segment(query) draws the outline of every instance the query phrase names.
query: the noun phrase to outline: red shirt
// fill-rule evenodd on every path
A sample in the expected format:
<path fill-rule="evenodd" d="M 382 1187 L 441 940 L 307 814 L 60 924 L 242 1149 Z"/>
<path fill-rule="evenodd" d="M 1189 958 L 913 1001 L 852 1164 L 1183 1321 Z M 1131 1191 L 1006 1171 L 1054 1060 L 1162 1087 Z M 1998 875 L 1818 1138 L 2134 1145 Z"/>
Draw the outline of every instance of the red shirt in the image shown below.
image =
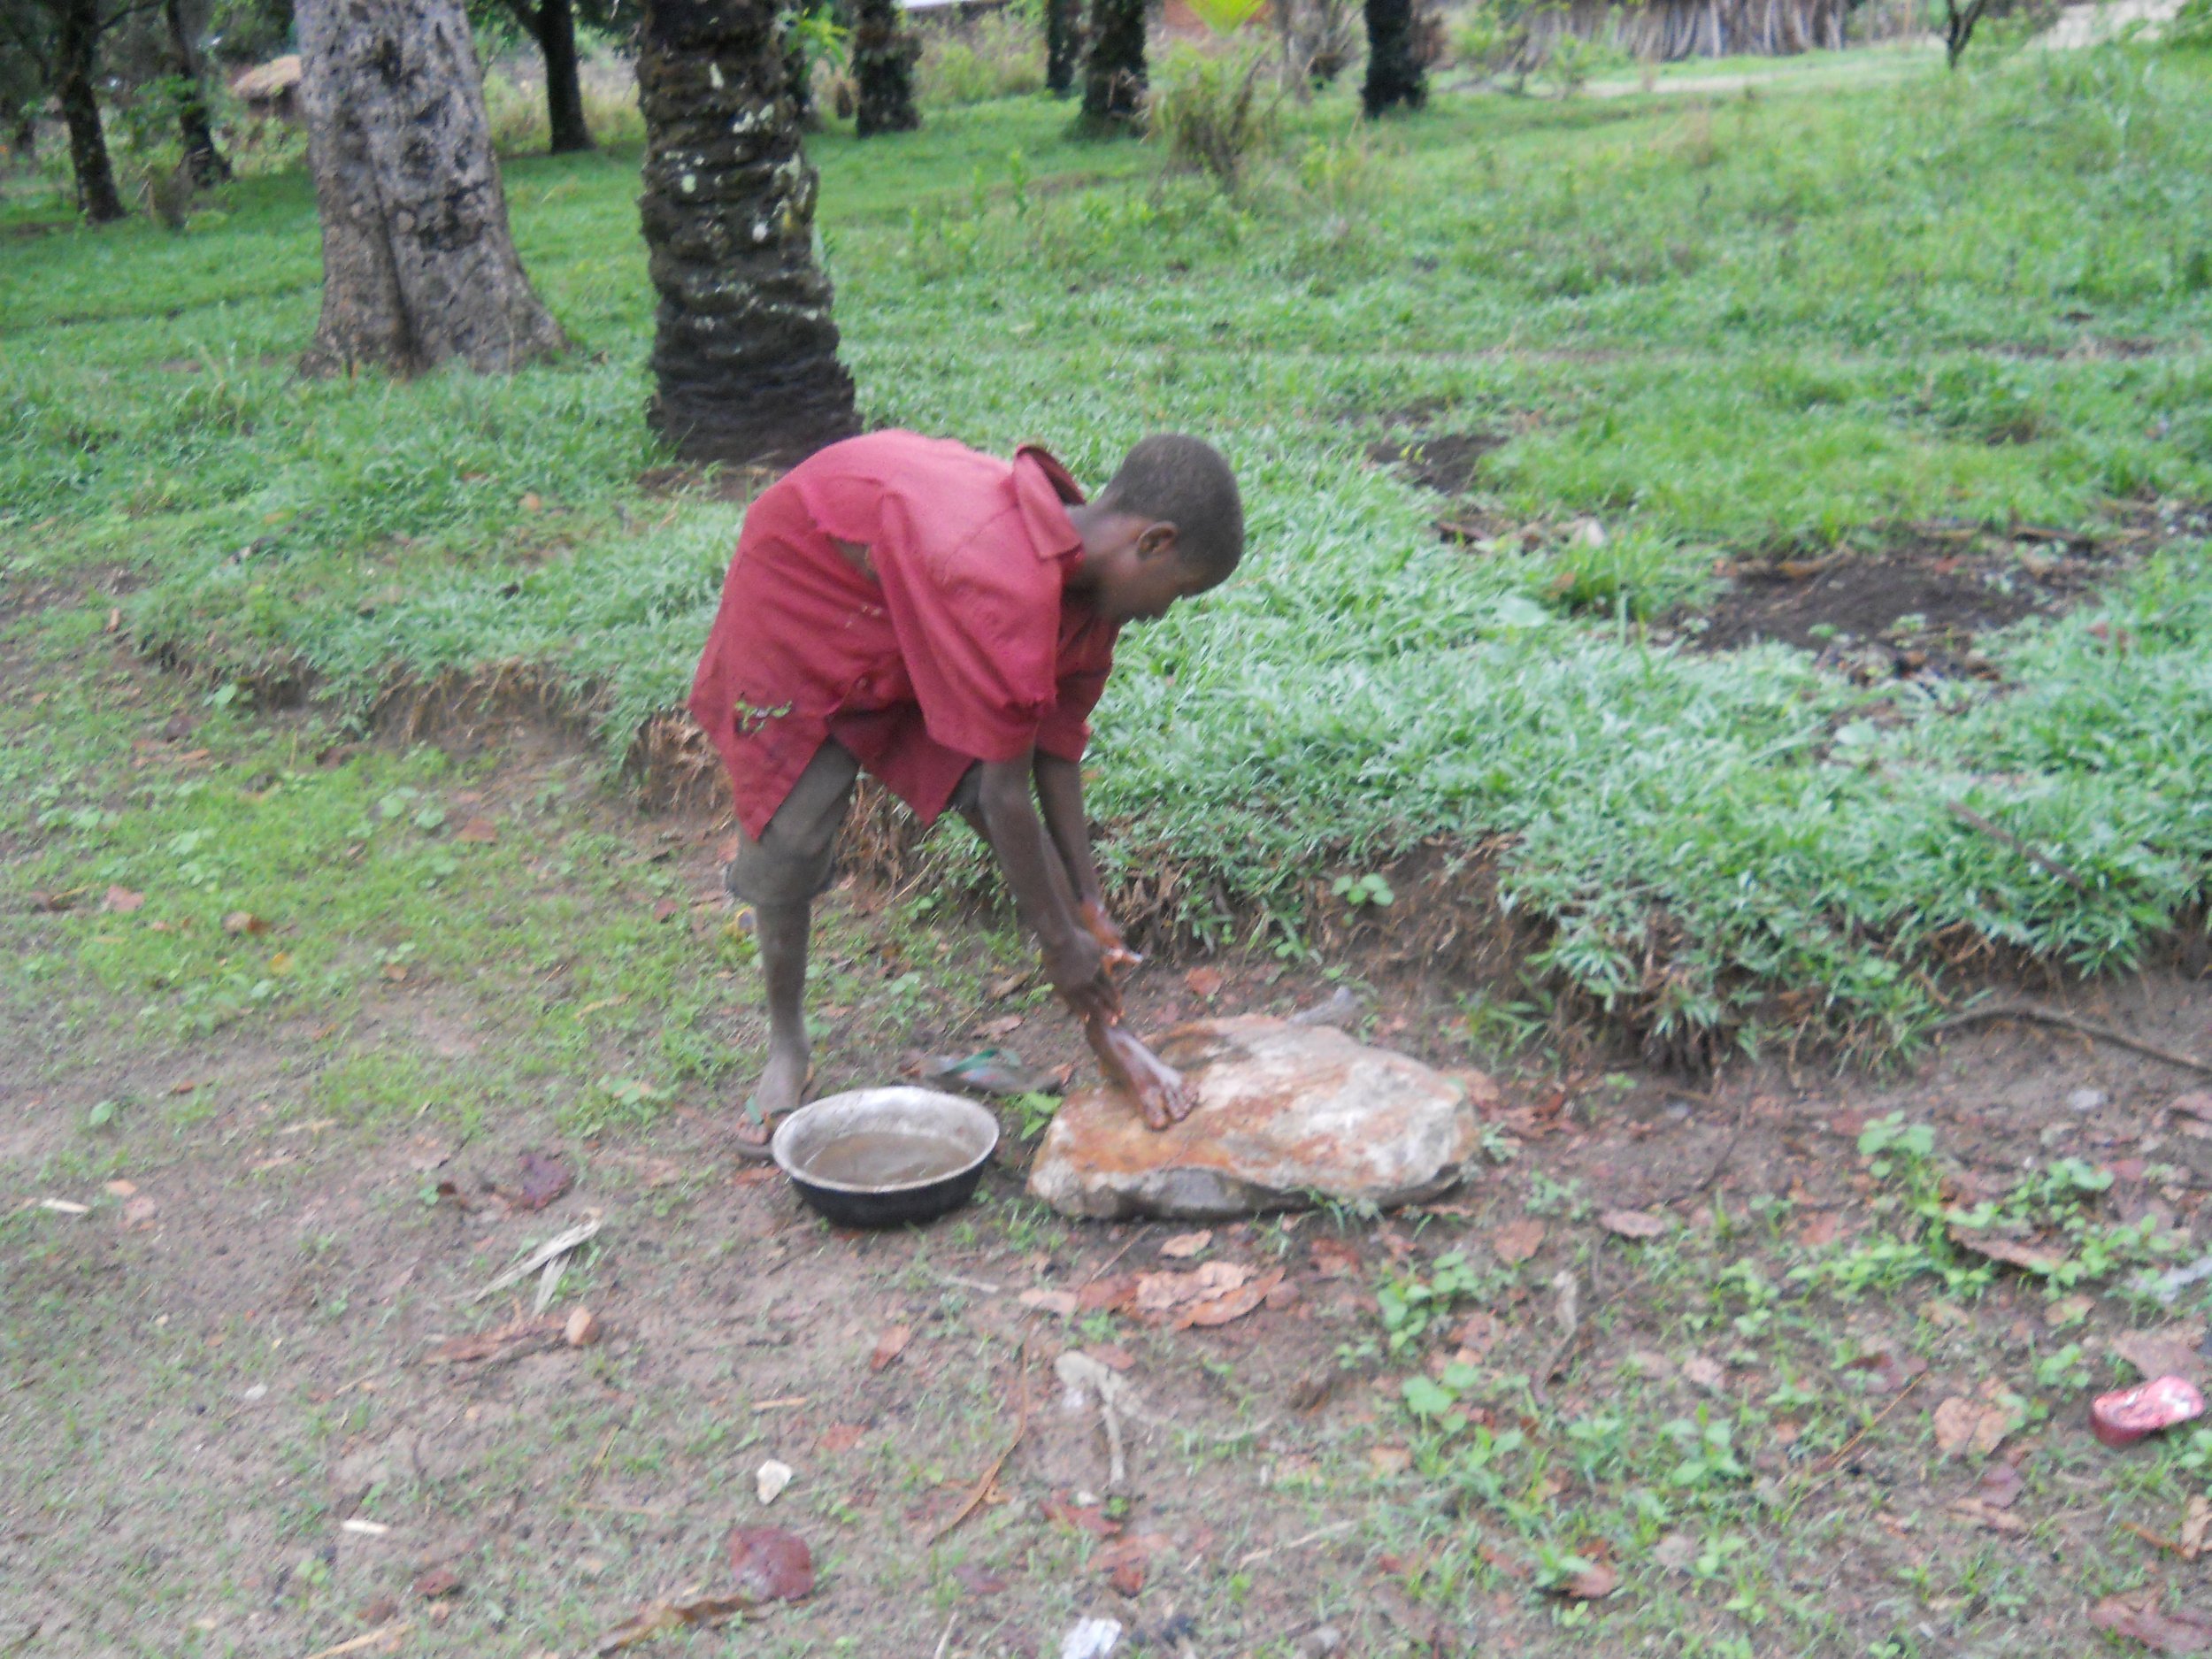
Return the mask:
<path fill-rule="evenodd" d="M 836 443 L 817 453 L 766 489 L 749 507 L 687 705 L 729 767 L 739 821 L 757 837 L 827 737 L 835 737 L 926 822 L 934 821 L 970 764 L 1017 758 L 1032 748 L 1075 761 L 1088 740 L 1087 716 L 1103 690 L 1118 629 L 1063 593 L 1083 553 L 1066 507 L 1085 498 L 1066 469 L 1040 448 L 1023 447 L 1010 464 L 950 442 L 887 430 Z"/>

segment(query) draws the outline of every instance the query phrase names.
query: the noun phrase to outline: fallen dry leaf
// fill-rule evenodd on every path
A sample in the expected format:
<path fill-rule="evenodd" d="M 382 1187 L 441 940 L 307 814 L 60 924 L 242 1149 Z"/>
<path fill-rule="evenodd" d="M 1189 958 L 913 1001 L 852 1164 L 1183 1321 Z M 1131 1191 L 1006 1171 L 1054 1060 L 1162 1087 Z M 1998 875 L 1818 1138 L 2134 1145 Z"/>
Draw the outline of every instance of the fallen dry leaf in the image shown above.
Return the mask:
<path fill-rule="evenodd" d="M 2024 1420 L 2024 1413 L 2019 1399 L 1993 1381 L 1985 1383 L 1975 1397 L 1952 1396 L 1937 1406 L 1933 1418 L 1934 1434 L 1939 1449 L 1950 1455 L 1964 1452 L 1985 1456 L 1993 1453 L 2005 1438 Z"/>
<path fill-rule="evenodd" d="M 1720 1362 L 1704 1355 L 1692 1355 L 1681 1363 L 1680 1371 L 1685 1379 L 1695 1386 L 1711 1392 L 1717 1392 L 1724 1387 L 1726 1371 Z"/>
<path fill-rule="evenodd" d="M 1022 1292 L 1016 1299 L 1020 1305 L 1064 1318 L 1073 1317 L 1081 1303 L 1077 1294 L 1067 1290 L 1039 1287 Z"/>
<path fill-rule="evenodd" d="M 1956 1501 L 1951 1507 L 1951 1513 L 1957 1517 L 2007 1535 L 2021 1535 L 2030 1531 L 2028 1522 L 1983 1499 L 1969 1496 Z"/>
<path fill-rule="evenodd" d="M 1212 1243 L 1213 1234 L 1211 1229 L 1202 1229 L 1171 1236 L 1162 1242 L 1157 1250 L 1159 1256 L 1172 1259 L 1187 1259 L 1201 1253 Z"/>
<path fill-rule="evenodd" d="M 422 1599 L 434 1600 L 453 1594 L 462 1587 L 463 1581 L 451 1569 L 441 1566 L 426 1570 L 416 1578 L 412 1586 L 414 1593 Z"/>
<path fill-rule="evenodd" d="M 979 1596 L 995 1595 L 1007 1588 L 1008 1581 L 1003 1576 L 977 1563 L 963 1562 L 953 1565 L 951 1574 L 972 1594 Z"/>
<path fill-rule="evenodd" d="M 541 1210 L 568 1190 L 573 1179 L 572 1172 L 557 1157 L 526 1149 L 521 1156 L 520 1186 L 513 1194 L 504 1194 L 512 1207 L 525 1210 Z"/>
<path fill-rule="evenodd" d="M 663 898 L 653 904 L 651 912 L 655 921 L 664 923 L 677 915 L 683 907 L 680 902 L 672 898 Z"/>
<path fill-rule="evenodd" d="M 1407 1471 L 1411 1466 L 1412 1455 L 1409 1448 L 1394 1445 L 1382 1445 L 1369 1448 L 1368 1458 L 1371 1467 L 1378 1476 L 1394 1476 Z"/>
<path fill-rule="evenodd" d="M 2146 1380 L 2169 1375 L 2179 1376 L 2202 1387 L 2208 1379 L 2208 1365 L 2199 1348 L 2205 1337 L 2206 1327 L 2200 1321 L 2128 1333 L 2109 1339 L 2108 1345 L 2112 1352 L 2136 1368 Z"/>
<path fill-rule="evenodd" d="M 1455 1358 L 1470 1363 L 1478 1362 L 1487 1354 L 1503 1333 L 1504 1326 L 1497 1317 L 1486 1310 L 1478 1310 L 1469 1315 L 1451 1334 L 1449 1340 L 1456 1345 Z"/>
<path fill-rule="evenodd" d="M 128 889 L 120 886 L 111 886 L 106 890 L 102 907 L 106 911 L 125 914 L 134 912 L 142 909 L 147 899 L 143 893 Z"/>
<path fill-rule="evenodd" d="M 488 844 L 496 842 L 499 837 L 498 826 L 493 819 L 482 816 L 468 818 L 456 833 L 453 838 L 456 841 L 472 844 Z"/>
<path fill-rule="evenodd" d="M 1211 1327 L 1225 1325 L 1251 1312 L 1278 1289 L 1284 1279 L 1284 1271 L 1279 1267 L 1224 1294 L 1190 1305 L 1175 1319 L 1175 1328 Z"/>
<path fill-rule="evenodd" d="M 2016 1468 L 2010 1463 L 2000 1461 L 1990 1464 L 1984 1472 L 1972 1496 L 1982 1503 L 1995 1509 L 2008 1509 L 2016 1500 L 2024 1486 L 2024 1481 Z"/>
<path fill-rule="evenodd" d="M 1592 1601 L 1609 1596 L 1618 1586 L 1618 1574 L 1609 1563 L 1599 1562 L 1558 1586 L 1560 1593 L 1572 1599 Z"/>
<path fill-rule="evenodd" d="M 1491 1237 L 1492 1248 L 1501 1261 L 1509 1265 L 1517 1264 L 1532 1258 L 1540 1248 L 1547 1234 L 1543 1222 L 1532 1217 L 1523 1217 L 1501 1227 Z"/>
<path fill-rule="evenodd" d="M 2207 1532 L 2212 1530 L 2212 1500 L 2200 1494 L 2190 1497 L 2177 1540 L 2180 1551 L 2185 1559 L 2193 1560 L 2205 1552 Z"/>
<path fill-rule="evenodd" d="M 1134 1596 L 1141 1590 L 1152 1556 L 1171 1542 L 1165 1535 L 1156 1534 L 1134 1534 L 1115 1540 L 1093 1554 L 1090 1563 L 1094 1570 L 1105 1571 L 1114 1590 L 1125 1596 Z"/>
<path fill-rule="evenodd" d="M 1106 1310 L 1123 1311 L 1133 1305 L 1138 1276 L 1129 1273 L 1105 1278 L 1087 1284 L 1076 1292 L 1077 1310 L 1087 1313 Z"/>
<path fill-rule="evenodd" d="M 2051 1248 L 1993 1233 L 1973 1232 L 1953 1225 L 1947 1229 L 1949 1237 L 1962 1248 L 1995 1262 L 2039 1274 L 2048 1274 L 2064 1260 L 2062 1254 Z"/>
<path fill-rule="evenodd" d="M 1092 1344 L 1079 1350 L 1091 1359 L 1114 1371 L 1125 1372 L 1134 1367 L 1134 1357 L 1127 1350 L 1118 1346 Z"/>
<path fill-rule="evenodd" d="M 1355 1276 L 1360 1271 L 1360 1258 L 1356 1248 L 1340 1240 L 1323 1238 L 1312 1240 L 1309 1247 L 1310 1257 L 1317 1271 L 1325 1278 L 1348 1278 Z"/>
<path fill-rule="evenodd" d="M 128 1230 L 141 1230 L 151 1225 L 157 1211 L 157 1206 L 154 1199 L 146 1194 L 137 1194 L 127 1199 L 122 1207 L 121 1217 L 122 1225 Z"/>
<path fill-rule="evenodd" d="M 595 1650 L 602 1658 L 649 1640 L 667 1631 L 688 1627 L 713 1627 L 739 1614 L 755 1603 L 744 1595 L 707 1594 L 676 1601 L 652 1603 L 630 1618 L 605 1633 Z"/>
<path fill-rule="evenodd" d="M 798 1601 L 810 1594 L 815 1584 L 815 1571 L 809 1546 L 795 1533 L 781 1527 L 738 1525 L 728 1535 L 725 1544 L 738 1589 L 757 1601 Z"/>
<path fill-rule="evenodd" d="M 832 1424 L 823 1430 L 818 1444 L 826 1452 L 841 1453 L 856 1448 L 865 1437 L 865 1425 L 853 1424 Z"/>
<path fill-rule="evenodd" d="M 104 1190 L 115 1196 L 127 1198 L 135 1194 L 137 1190 L 134 1184 L 125 1179 L 116 1179 L 104 1183 Z"/>
<path fill-rule="evenodd" d="M 985 1038 L 996 1039 L 1007 1036 L 1024 1025 L 1024 1017 L 1018 1013 L 995 1018 L 980 1023 L 977 1028 L 979 1034 Z"/>
<path fill-rule="evenodd" d="M 1225 983 L 1225 975 L 1219 970 L 1206 966 L 1197 966 L 1187 971 L 1184 976 L 1186 985 L 1193 995 L 1209 1002 L 1218 994 Z"/>
<path fill-rule="evenodd" d="M 1669 1225 L 1665 1218 L 1640 1210 L 1616 1209 L 1600 1212 L 1598 1223 L 1607 1231 L 1623 1238 L 1642 1240 L 1661 1237 L 1667 1232 Z"/>
<path fill-rule="evenodd" d="M 900 1357 L 910 1340 L 913 1333 L 910 1326 L 901 1324 L 887 1326 L 881 1333 L 870 1356 L 869 1365 L 872 1371 L 881 1371 Z"/>
<path fill-rule="evenodd" d="M 1840 1233 L 1841 1223 L 1839 1214 L 1833 1212 L 1817 1212 L 1807 1217 L 1798 1230 L 1797 1238 L 1800 1244 L 1809 1248 L 1820 1248 L 1833 1243 Z"/>
<path fill-rule="evenodd" d="M 597 1344 L 601 1335 L 600 1322 L 589 1308 L 577 1307 L 568 1316 L 564 1325 L 563 1335 L 565 1345 L 573 1348 L 588 1348 Z"/>
<path fill-rule="evenodd" d="M 2134 1596 L 2108 1596 L 2094 1605 L 2088 1617 L 2093 1626 L 2141 1642 L 2155 1651 L 2167 1654 L 2194 1654 L 2212 1651 L 2212 1619 L 2187 1611 L 2170 1616 L 2157 1609 L 2158 1592 Z"/>
<path fill-rule="evenodd" d="M 1101 1504 L 1079 1505 L 1064 1499 L 1054 1497 L 1041 1501 L 1041 1510 L 1048 1520 L 1105 1539 L 1114 1537 L 1121 1532 L 1123 1523 L 1106 1515 Z"/>
<path fill-rule="evenodd" d="M 519 1319 L 491 1331 L 447 1340 L 430 1348 L 427 1357 L 434 1363 L 460 1363 L 497 1359 L 502 1361 L 558 1343 L 563 1339 L 565 1322 L 557 1317 Z"/>
<path fill-rule="evenodd" d="M 1133 1307 L 1139 1314 L 1164 1315 L 1188 1302 L 1208 1299 L 1238 1288 L 1249 1279 L 1252 1269 L 1243 1264 L 1216 1261 L 1207 1263 L 1190 1271 L 1143 1272 L 1136 1276 Z"/>
<path fill-rule="evenodd" d="M 234 935 L 257 935 L 269 932 L 270 924 L 264 918 L 250 911 L 240 910 L 227 913 L 221 921 L 225 933 Z"/>

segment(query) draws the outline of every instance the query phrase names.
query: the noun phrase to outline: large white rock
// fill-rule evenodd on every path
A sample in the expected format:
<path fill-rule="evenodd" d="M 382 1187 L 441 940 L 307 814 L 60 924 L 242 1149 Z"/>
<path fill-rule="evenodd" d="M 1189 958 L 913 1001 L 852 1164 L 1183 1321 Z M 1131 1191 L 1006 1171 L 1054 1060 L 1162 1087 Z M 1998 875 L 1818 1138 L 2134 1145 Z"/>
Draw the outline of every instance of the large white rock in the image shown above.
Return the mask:
<path fill-rule="evenodd" d="M 1169 1032 L 1157 1051 L 1196 1087 L 1200 1101 L 1187 1119 L 1164 1133 L 1148 1130 L 1132 1102 L 1110 1088 L 1071 1095 L 1048 1130 L 1030 1174 L 1029 1192 L 1064 1215 L 1103 1219 L 1145 1217 L 1200 1219 L 1310 1206 L 1324 1198 L 1388 1207 L 1432 1197 L 1453 1184 L 1479 1144 L 1479 1118 L 1463 1083 L 1399 1054 L 1363 1045 L 1334 1029 L 1251 1017 L 1194 1023 Z"/>

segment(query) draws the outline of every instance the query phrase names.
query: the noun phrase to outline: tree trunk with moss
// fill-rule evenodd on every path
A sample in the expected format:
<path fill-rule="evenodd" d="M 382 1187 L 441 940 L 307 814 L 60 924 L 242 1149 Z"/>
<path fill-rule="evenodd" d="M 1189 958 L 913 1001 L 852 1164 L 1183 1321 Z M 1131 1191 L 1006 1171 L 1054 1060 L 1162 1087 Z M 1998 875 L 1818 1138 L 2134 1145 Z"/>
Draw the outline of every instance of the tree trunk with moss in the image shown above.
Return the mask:
<path fill-rule="evenodd" d="M 98 43 L 102 29 L 96 0 L 63 0 L 58 8 L 54 63 L 60 107 L 67 134 L 79 205 L 93 224 L 109 223 L 125 217 L 108 153 L 95 84 Z"/>
<path fill-rule="evenodd" d="M 901 0 L 856 0 L 851 41 L 851 65 L 856 89 L 856 134 L 864 138 L 880 133 L 916 130 L 922 123 L 913 98 L 913 70 L 920 45 L 904 27 Z"/>
<path fill-rule="evenodd" d="M 1417 110 L 1425 104 L 1427 96 L 1425 58 L 1416 12 L 1416 0 L 1363 0 L 1370 59 L 1362 94 L 1364 113 L 1371 119 L 1396 106 Z"/>
<path fill-rule="evenodd" d="M 204 189 L 227 180 L 232 177 L 232 168 L 219 150 L 214 138 L 202 78 L 202 65 L 183 12 L 182 0 L 164 0 L 164 19 L 170 35 L 178 87 L 177 112 L 184 165 L 194 184 Z"/>
<path fill-rule="evenodd" d="M 642 16 L 637 74 L 648 137 L 641 210 L 651 279 L 659 296 L 649 422 L 683 453 L 699 460 L 792 462 L 856 429 L 852 382 L 838 359 L 830 285 L 812 254 L 817 175 L 802 151 L 799 115 L 790 92 L 784 30 L 773 0 L 649 0 Z"/>
<path fill-rule="evenodd" d="M 472 38 L 459 0 L 302 0 L 296 13 L 303 61 L 301 91 L 322 234 L 325 281 L 320 323 L 300 371 L 311 376 L 374 364 L 404 375 L 458 357 L 480 372 L 504 372 L 564 349 L 565 337 L 533 291 L 515 252 L 484 107 Z"/>
<path fill-rule="evenodd" d="M 1147 84 L 1145 0 L 1092 0 L 1082 117 L 1084 128 L 1098 134 L 1141 129 Z"/>
<path fill-rule="evenodd" d="M 1082 32 L 1079 0 L 1045 0 L 1046 78 L 1047 89 L 1056 97 L 1071 96 L 1082 57 Z"/>

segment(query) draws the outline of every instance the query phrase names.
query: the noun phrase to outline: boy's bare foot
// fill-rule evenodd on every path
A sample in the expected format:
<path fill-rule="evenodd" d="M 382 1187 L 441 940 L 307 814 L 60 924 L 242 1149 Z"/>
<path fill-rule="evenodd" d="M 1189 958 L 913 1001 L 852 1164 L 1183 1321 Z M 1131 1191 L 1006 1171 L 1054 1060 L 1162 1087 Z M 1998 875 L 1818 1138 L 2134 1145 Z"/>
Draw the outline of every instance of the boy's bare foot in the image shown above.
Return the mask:
<path fill-rule="evenodd" d="M 802 1047 L 773 1048 L 752 1094 L 737 1113 L 734 1137 L 739 1156 L 756 1160 L 768 1159 L 773 1130 L 781 1118 L 802 1104 L 810 1074 L 808 1052 Z"/>

